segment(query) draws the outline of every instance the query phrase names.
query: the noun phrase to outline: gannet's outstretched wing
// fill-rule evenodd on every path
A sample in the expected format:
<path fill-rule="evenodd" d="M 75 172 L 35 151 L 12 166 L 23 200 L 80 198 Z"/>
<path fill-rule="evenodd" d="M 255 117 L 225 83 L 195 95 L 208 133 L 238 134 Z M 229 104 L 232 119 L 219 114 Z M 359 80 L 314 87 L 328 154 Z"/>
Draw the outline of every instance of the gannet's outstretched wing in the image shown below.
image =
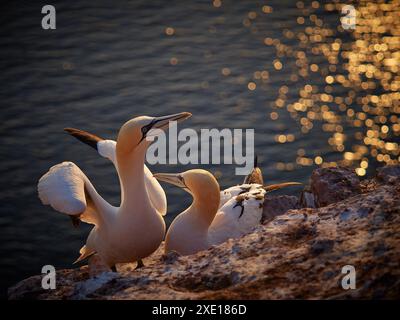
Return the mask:
<path fill-rule="evenodd" d="M 236 186 L 239 187 L 245 186 L 239 192 L 230 199 L 226 201 L 224 205 L 220 208 L 213 221 L 209 229 L 210 242 L 213 244 L 218 244 L 223 242 L 230 238 L 236 238 L 249 232 L 260 223 L 262 216 L 264 198 L 266 193 L 263 186 L 254 184 L 252 185 L 248 185 Z M 231 194 L 237 193 L 237 189 L 231 190 Z"/>
<path fill-rule="evenodd" d="M 118 173 L 118 167 L 116 159 L 116 141 L 107 139 L 104 139 L 85 131 L 73 128 L 66 128 L 64 130 L 79 140 L 87 144 L 97 150 L 100 155 L 105 158 L 109 159 L 114 165 Z M 159 213 L 162 215 L 165 215 L 167 211 L 167 202 L 165 193 L 160 184 L 153 176 L 153 175 L 146 165 L 144 165 L 145 183 L 149 196 L 151 202 Z"/>
<path fill-rule="evenodd" d="M 71 162 L 63 162 L 50 168 L 48 172 L 41 177 L 38 183 L 38 195 L 43 204 L 49 205 L 54 209 L 60 212 L 68 215 L 72 217 L 74 222 L 78 219 L 88 223 L 97 225 L 109 222 L 114 208 L 100 197 L 86 176 L 77 165 Z"/>

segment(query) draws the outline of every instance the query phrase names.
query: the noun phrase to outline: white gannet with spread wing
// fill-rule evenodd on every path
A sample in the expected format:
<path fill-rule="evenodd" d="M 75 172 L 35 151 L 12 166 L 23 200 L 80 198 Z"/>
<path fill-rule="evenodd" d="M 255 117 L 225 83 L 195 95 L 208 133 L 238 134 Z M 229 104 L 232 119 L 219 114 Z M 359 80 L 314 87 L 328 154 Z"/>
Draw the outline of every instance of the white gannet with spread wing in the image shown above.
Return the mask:
<path fill-rule="evenodd" d="M 114 165 L 118 173 L 118 168 L 116 156 L 116 146 L 117 142 L 113 140 L 100 138 L 100 137 L 91 133 L 79 129 L 71 128 L 65 128 L 64 130 L 82 142 L 90 146 L 96 150 L 101 156 L 110 160 Z M 161 215 L 165 215 L 167 211 L 167 202 L 165 193 L 158 181 L 153 176 L 151 172 L 145 163 L 144 165 L 145 185 L 147 189 L 149 197 L 153 205 L 158 211 Z"/>
<path fill-rule="evenodd" d="M 186 119 L 192 114 L 184 112 L 175 115 L 160 117 L 151 117 L 143 116 L 135 118 L 125 123 L 120 129 L 115 148 L 115 157 L 114 162 L 117 166 L 121 187 L 121 207 L 114 207 L 104 200 L 97 192 L 85 174 L 73 162 L 64 162 L 54 166 L 38 181 L 38 192 L 42 203 L 50 205 L 56 210 L 94 225 L 87 239 L 86 244 L 80 251 L 81 255 L 77 262 L 93 254 L 98 254 L 104 263 L 115 270 L 115 263 L 134 262 L 148 256 L 158 248 L 164 237 L 165 231 L 165 222 L 153 203 L 146 188 L 144 164 L 146 151 L 151 142 L 145 137 L 153 135 L 158 131 L 153 129 L 166 129 L 171 121 L 178 121 Z"/>
<path fill-rule="evenodd" d="M 189 192 L 193 198 L 191 206 L 177 216 L 172 223 L 167 232 L 165 243 L 165 251 L 175 251 L 183 255 L 189 255 L 208 248 L 212 245 L 219 244 L 231 238 L 237 238 L 249 232 L 261 222 L 264 198 L 267 192 L 291 185 L 298 185 L 299 183 L 291 182 L 267 186 L 261 184 L 253 183 L 254 177 L 249 180 L 250 174 L 247 178 L 249 183 L 229 188 L 221 192 L 217 181 L 213 175 L 206 170 L 194 169 L 178 174 L 158 173 L 153 176 L 160 180 L 175 185 Z"/>

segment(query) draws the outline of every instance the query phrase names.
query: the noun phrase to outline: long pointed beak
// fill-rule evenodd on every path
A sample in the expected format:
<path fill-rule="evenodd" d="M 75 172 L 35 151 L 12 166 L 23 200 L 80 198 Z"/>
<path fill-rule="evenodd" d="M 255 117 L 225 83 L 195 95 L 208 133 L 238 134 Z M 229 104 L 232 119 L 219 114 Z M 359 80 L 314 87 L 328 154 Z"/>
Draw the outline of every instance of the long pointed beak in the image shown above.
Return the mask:
<path fill-rule="evenodd" d="M 170 121 L 175 121 L 179 122 L 187 119 L 192 116 L 192 114 L 188 112 L 183 112 L 179 113 L 165 116 L 157 117 L 154 118 L 152 128 L 155 129 L 166 129 L 168 126 Z"/>
<path fill-rule="evenodd" d="M 153 177 L 160 181 L 162 181 L 176 186 L 184 189 L 188 189 L 184 182 L 184 181 L 181 175 L 180 174 L 162 173 L 156 173 L 152 175 L 154 176 Z"/>
<path fill-rule="evenodd" d="M 288 182 L 284 183 L 268 185 L 264 185 L 263 188 L 268 192 L 280 189 L 285 187 L 298 185 L 302 185 L 302 183 L 294 182 Z"/>

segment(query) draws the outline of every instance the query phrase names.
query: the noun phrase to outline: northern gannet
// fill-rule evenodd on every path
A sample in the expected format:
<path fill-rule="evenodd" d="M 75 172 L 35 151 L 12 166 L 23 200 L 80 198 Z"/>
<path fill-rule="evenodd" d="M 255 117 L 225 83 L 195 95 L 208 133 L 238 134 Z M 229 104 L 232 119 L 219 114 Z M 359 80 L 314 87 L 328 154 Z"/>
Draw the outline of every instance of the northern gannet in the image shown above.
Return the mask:
<path fill-rule="evenodd" d="M 264 198 L 267 192 L 292 185 L 296 185 L 300 183 L 290 182 L 266 186 L 255 183 L 247 183 L 229 188 L 220 192 L 219 184 L 213 175 L 206 170 L 194 169 L 179 174 L 161 173 L 153 174 L 157 179 L 177 186 L 190 193 L 193 198 L 192 204 L 175 218 L 168 230 L 165 241 L 165 252 L 175 251 L 183 255 L 189 255 L 206 249 L 213 245 L 219 244 L 231 238 L 237 238 L 249 232 L 261 222 Z M 249 175 L 246 179 L 252 181 Z"/>
<path fill-rule="evenodd" d="M 138 261 L 154 252 L 158 248 L 164 237 L 165 231 L 165 223 L 160 213 L 156 208 L 150 198 L 145 183 L 144 163 L 146 150 L 151 143 L 146 137 L 153 135 L 158 131 L 153 129 L 167 129 L 170 121 L 180 121 L 192 116 L 187 112 L 161 117 L 153 117 L 141 116 L 130 120 L 121 127 L 117 139 L 115 151 L 115 158 L 121 186 L 121 207 L 114 207 L 104 200 L 97 192 L 85 174 L 73 162 L 65 162 L 55 165 L 44 175 L 40 179 L 38 185 L 38 194 L 43 204 L 50 205 L 56 210 L 71 216 L 77 217 L 82 221 L 95 225 L 91 231 L 84 246 L 80 250 L 80 256 L 76 262 L 80 261 L 94 254 L 98 254 L 104 264 L 115 270 L 115 264 L 120 263 Z"/>

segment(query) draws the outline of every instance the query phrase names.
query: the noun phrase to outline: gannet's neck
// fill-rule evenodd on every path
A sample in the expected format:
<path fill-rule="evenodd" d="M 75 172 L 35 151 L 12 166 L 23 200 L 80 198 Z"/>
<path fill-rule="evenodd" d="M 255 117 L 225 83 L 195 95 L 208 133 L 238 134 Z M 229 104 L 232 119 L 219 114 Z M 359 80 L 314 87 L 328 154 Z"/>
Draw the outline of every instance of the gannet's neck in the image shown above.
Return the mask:
<path fill-rule="evenodd" d="M 145 210 L 151 207 L 150 201 L 145 184 L 144 177 L 144 168 L 145 156 L 147 148 L 147 144 L 144 142 L 138 145 L 134 150 L 128 153 L 119 153 L 117 149 L 117 156 L 118 170 L 121 186 L 121 211 L 132 212 L 138 212 L 142 210 Z"/>
<path fill-rule="evenodd" d="M 210 185 L 210 187 L 202 191 L 193 192 L 193 202 L 188 210 L 193 217 L 197 222 L 199 227 L 204 227 L 202 228 L 208 229 L 212 222 L 217 212 L 219 207 L 220 197 L 220 191 L 218 185 Z"/>

